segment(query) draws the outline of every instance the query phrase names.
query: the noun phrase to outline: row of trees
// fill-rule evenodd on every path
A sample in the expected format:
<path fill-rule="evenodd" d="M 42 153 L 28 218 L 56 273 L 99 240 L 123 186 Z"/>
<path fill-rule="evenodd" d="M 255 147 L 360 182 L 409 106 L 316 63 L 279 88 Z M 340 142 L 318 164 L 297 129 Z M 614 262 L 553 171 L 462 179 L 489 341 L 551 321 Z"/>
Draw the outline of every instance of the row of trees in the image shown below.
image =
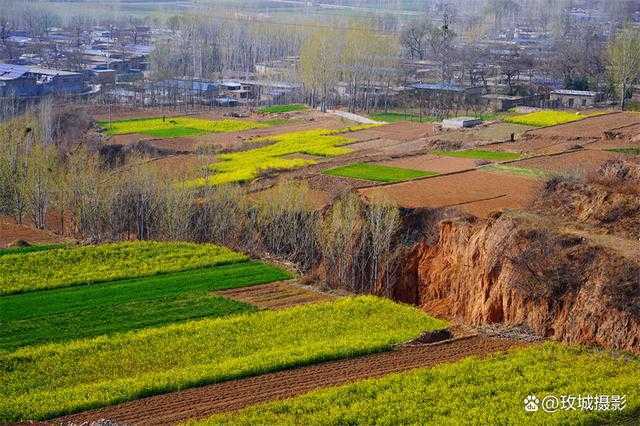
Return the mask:
<path fill-rule="evenodd" d="M 310 96 L 310 104 L 319 106 L 324 112 L 337 84 L 344 83 L 349 109 L 361 108 L 366 109 L 372 106 L 378 106 L 380 102 L 387 102 L 391 86 L 397 79 L 399 59 L 399 47 L 395 38 L 375 31 L 367 26 L 353 23 L 351 27 L 338 31 L 325 28 L 318 29 L 308 36 L 300 50 L 299 77 Z"/>
<path fill-rule="evenodd" d="M 170 77 L 219 78 L 230 74 L 239 76 L 254 73 L 256 63 L 296 56 L 302 42 L 302 32 L 286 26 L 271 25 L 255 20 L 241 19 L 214 12 L 197 15 L 187 14 L 174 16 L 168 22 L 173 35 L 157 43 L 151 57 L 152 77 L 159 79 Z"/>

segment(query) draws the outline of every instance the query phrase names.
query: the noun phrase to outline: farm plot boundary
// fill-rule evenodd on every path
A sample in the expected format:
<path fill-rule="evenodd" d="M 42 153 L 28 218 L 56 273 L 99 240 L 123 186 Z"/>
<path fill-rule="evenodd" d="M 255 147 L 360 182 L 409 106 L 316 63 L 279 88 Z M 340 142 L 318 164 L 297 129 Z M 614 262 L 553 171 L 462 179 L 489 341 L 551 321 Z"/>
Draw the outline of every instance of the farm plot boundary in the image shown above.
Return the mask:
<path fill-rule="evenodd" d="M 482 356 L 509 349 L 520 344 L 516 341 L 473 336 L 430 345 L 403 346 L 391 351 L 346 360 L 334 361 L 213 385 L 143 399 L 104 409 L 82 413 L 57 419 L 55 421 L 80 423 L 94 421 L 105 418 L 128 424 L 172 424 L 190 419 L 207 417 L 213 414 L 238 410 L 251 405 L 288 398 L 315 390 L 364 379 L 384 376 L 388 374 L 460 360 L 469 356 Z"/>

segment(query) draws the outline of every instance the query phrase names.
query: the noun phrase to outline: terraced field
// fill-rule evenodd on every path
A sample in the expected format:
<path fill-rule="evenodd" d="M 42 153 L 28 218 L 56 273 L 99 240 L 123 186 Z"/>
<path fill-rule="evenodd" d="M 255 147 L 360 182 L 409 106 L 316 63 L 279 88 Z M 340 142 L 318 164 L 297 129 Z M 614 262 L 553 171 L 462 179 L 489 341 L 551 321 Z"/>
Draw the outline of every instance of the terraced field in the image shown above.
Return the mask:
<path fill-rule="evenodd" d="M 232 119 L 210 120 L 185 116 L 173 117 L 139 118 L 114 121 L 99 121 L 98 124 L 104 128 L 109 135 L 141 134 L 159 138 L 171 138 L 202 135 L 208 133 L 224 133 L 268 127 L 276 123 Z"/>
<path fill-rule="evenodd" d="M 0 351 L 42 343 L 63 341 L 127 331 L 205 317 L 218 317 L 256 310 L 252 305 L 212 295 L 212 291 L 232 289 L 288 279 L 290 275 L 285 271 L 267 264 L 252 261 L 220 266 L 98 284 L 45 291 L 33 292 L 0 298 L 0 320 L 3 330 L 0 340 Z"/>
<path fill-rule="evenodd" d="M 330 157 L 343 155 L 352 151 L 344 146 L 354 141 L 343 135 L 349 132 L 367 128 L 372 126 L 357 126 L 338 130 L 319 129 L 315 130 L 287 133 L 279 135 L 253 139 L 257 143 L 262 142 L 269 143 L 265 146 L 240 152 L 220 154 L 217 162 L 209 166 L 213 173 L 208 179 L 203 178 L 189 181 L 187 185 L 196 187 L 248 181 L 257 178 L 260 173 L 271 170 L 290 170 L 317 163 L 317 160 L 309 158 L 292 158 L 291 155 L 300 154 L 311 156 Z"/>
<path fill-rule="evenodd" d="M 432 151 L 432 154 L 446 157 L 463 158 L 492 161 L 508 161 L 517 159 L 521 157 L 520 153 L 500 151 L 493 151 L 474 149 L 469 150 L 453 151 L 444 151 L 440 150 Z"/>
<path fill-rule="evenodd" d="M 429 317 L 411 307 L 398 305 L 387 300 L 364 296 L 281 310 L 238 315 L 227 318 L 207 319 L 76 341 L 33 346 L 0 355 L 0 364 L 5 372 L 0 378 L 0 420 L 42 419 L 179 389 L 244 377 L 322 361 L 366 354 L 390 349 L 393 345 L 413 339 L 424 331 L 446 327 L 446 323 Z"/>
<path fill-rule="evenodd" d="M 0 256 L 0 294 L 12 294 L 20 292 L 103 282 L 127 278 L 141 277 L 231 263 L 247 260 L 246 256 L 220 246 L 183 243 L 164 243 L 148 241 L 146 242 L 130 242 L 47 250 L 42 252 Z"/>
<path fill-rule="evenodd" d="M 293 112 L 301 111 L 305 111 L 307 108 L 307 106 L 303 104 L 288 104 L 284 105 L 276 105 L 260 108 L 258 111 L 259 113 L 274 114 Z"/>
<path fill-rule="evenodd" d="M 537 127 L 546 127 L 559 125 L 569 123 L 593 116 L 601 115 L 601 113 L 587 113 L 571 112 L 555 110 L 542 110 L 526 114 L 507 116 L 502 120 L 509 123 Z"/>
<path fill-rule="evenodd" d="M 358 163 L 325 170 L 324 173 L 333 176 L 380 182 L 398 182 L 410 180 L 417 178 L 438 175 L 434 172 L 409 169 L 364 163 Z"/>
<path fill-rule="evenodd" d="M 474 424 L 616 424 L 620 421 L 632 421 L 640 416 L 640 401 L 637 397 L 637 385 L 640 380 L 640 359 L 622 359 L 599 351 L 550 343 L 511 351 L 485 360 L 472 358 L 453 363 L 351 384 L 331 389 L 317 391 L 286 401 L 260 405 L 235 413 L 217 416 L 204 421 L 188 423 L 194 425 L 233 424 L 238 425 L 269 424 L 287 425 L 302 424 L 468 424 L 471 418 Z M 542 399 L 547 396 L 556 396 L 559 401 L 562 395 L 591 396 L 590 408 L 585 409 L 581 407 L 549 413 L 540 409 L 535 412 L 524 411 L 524 400 L 529 394 Z M 592 397 L 602 394 L 626 397 L 625 409 L 599 410 Z"/>
<path fill-rule="evenodd" d="M 0 256 L 15 254 L 22 254 L 38 252 L 43 251 L 60 248 L 62 248 L 65 246 L 62 244 L 39 244 L 37 245 L 28 246 L 22 247 L 13 247 L 2 249 L 0 249 Z"/>
<path fill-rule="evenodd" d="M 448 341 L 431 345 L 404 345 L 390 351 L 348 359 L 332 361 L 241 379 L 146 398 L 106 408 L 63 417 L 56 421 L 80 424 L 107 418 L 130 425 L 166 425 L 209 416 L 213 414 L 235 411 L 252 405 L 294 397 L 318 389 L 327 388 L 370 378 L 381 377 L 393 373 L 428 367 L 450 362 L 455 362 L 470 356 L 482 357 L 517 346 L 518 342 L 512 340 L 480 337 L 476 336 Z M 230 424 L 234 424 L 235 415 L 221 417 Z"/>

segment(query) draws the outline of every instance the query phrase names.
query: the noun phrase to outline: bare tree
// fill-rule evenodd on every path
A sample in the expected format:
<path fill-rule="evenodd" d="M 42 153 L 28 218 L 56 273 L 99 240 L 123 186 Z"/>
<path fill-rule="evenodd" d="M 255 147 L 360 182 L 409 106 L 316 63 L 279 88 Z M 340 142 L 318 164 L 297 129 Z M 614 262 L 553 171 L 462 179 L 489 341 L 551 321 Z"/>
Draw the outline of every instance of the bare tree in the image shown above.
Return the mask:
<path fill-rule="evenodd" d="M 451 66 L 456 55 L 454 42 L 457 36 L 456 32 L 452 29 L 453 20 L 453 16 L 450 12 L 450 8 L 444 8 L 442 15 L 442 25 L 438 27 L 432 25 L 427 34 L 427 39 L 431 52 L 434 56 L 435 60 L 440 64 L 441 76 L 442 81 L 450 82 L 453 76 Z"/>
<path fill-rule="evenodd" d="M 327 29 L 319 29 L 312 34 L 303 46 L 300 52 L 300 66 L 299 71 L 301 80 L 305 86 L 312 94 L 312 101 L 317 95 L 320 100 L 320 107 L 323 112 L 326 111 L 330 94 L 338 78 L 339 64 L 342 47 L 342 41 L 340 36 L 334 32 Z"/>
<path fill-rule="evenodd" d="M 402 32 L 400 38 L 400 44 L 411 59 L 424 60 L 427 49 L 427 36 L 431 29 L 431 24 L 427 22 L 423 21 L 409 24 Z"/>

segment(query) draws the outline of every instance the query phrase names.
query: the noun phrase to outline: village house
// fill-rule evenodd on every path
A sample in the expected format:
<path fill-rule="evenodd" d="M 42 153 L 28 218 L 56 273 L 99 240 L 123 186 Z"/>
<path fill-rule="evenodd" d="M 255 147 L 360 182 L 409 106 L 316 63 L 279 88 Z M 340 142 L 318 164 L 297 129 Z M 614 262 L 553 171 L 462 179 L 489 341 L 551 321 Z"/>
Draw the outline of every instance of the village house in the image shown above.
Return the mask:
<path fill-rule="evenodd" d="M 36 97 L 52 94 L 81 94 L 89 91 L 89 87 L 87 84 L 86 76 L 80 73 L 58 70 L 43 68 L 35 66 L 27 66 L 8 64 L 0 64 L 0 96 Z"/>
<path fill-rule="evenodd" d="M 558 107 L 565 108 L 575 108 L 592 107 L 598 104 L 602 99 L 602 93 L 590 91 L 566 90 L 555 90 L 550 93 L 550 101 Z"/>

